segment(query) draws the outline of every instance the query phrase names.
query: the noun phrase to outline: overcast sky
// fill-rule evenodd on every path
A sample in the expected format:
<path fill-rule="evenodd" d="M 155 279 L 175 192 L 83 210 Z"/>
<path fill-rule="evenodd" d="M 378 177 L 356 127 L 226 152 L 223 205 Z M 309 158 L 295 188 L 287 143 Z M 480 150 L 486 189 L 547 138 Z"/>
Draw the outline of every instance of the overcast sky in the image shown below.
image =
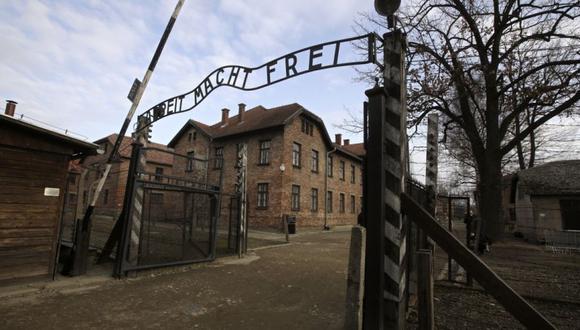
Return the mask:
<path fill-rule="evenodd" d="M 131 105 L 126 97 L 134 78 L 142 78 L 177 1 L 173 0 L 95 0 L 73 1 L 4 0 L 0 2 L 0 98 L 18 101 L 17 113 L 82 135 L 92 141 L 118 131 Z M 192 90 L 212 71 L 221 66 L 234 64 L 255 67 L 287 53 L 319 43 L 354 36 L 352 26 L 358 12 L 373 11 L 373 1 L 347 0 L 302 0 L 284 1 L 262 0 L 186 0 L 137 112 L 141 113 L 163 100 Z M 335 127 L 347 116 L 347 110 L 360 115 L 368 84 L 355 82 L 356 73 L 352 66 L 320 71 L 294 78 L 257 91 L 245 92 L 226 87 L 217 89 L 192 111 L 167 117 L 153 125 L 153 141 L 167 143 L 189 118 L 210 124 L 219 121 L 222 108 L 230 108 L 232 116 L 236 114 L 238 103 L 246 103 L 249 109 L 260 104 L 268 108 L 296 102 L 322 117 L 330 134 L 341 133 L 354 142 L 360 142 L 362 137 L 345 134 Z M 549 157 L 541 161 L 578 157 L 579 122 L 564 120 L 568 127 L 547 127 Z M 423 149 L 413 155 L 412 171 L 423 181 L 425 156 Z M 452 174 L 452 168 L 440 168 L 440 178 Z M 422 138 L 414 144 L 425 145 Z"/>
<path fill-rule="evenodd" d="M 17 113 L 84 135 L 90 140 L 95 140 L 119 130 L 130 104 L 126 97 L 135 77 L 141 80 L 177 0 L 103 1 L 35 1 L 1 1 L 0 6 L 0 38 L 3 50 L 0 54 L 0 94 L 2 98 L 18 101 Z M 227 64 L 257 66 L 277 57 L 301 48 L 323 42 L 353 36 L 352 25 L 358 11 L 372 11 L 372 1 L 342 0 L 299 0 L 289 1 L 253 0 L 226 0 L 218 1 L 186 0 L 137 112 L 142 112 L 167 98 L 189 91 L 214 69 Z M 296 102 L 323 118 L 331 135 L 339 132 L 332 124 L 340 123 L 348 110 L 360 111 L 367 85 L 352 81 L 356 74 L 353 68 L 348 67 L 310 73 L 254 92 L 244 92 L 225 87 L 216 90 L 193 111 L 168 117 L 153 126 L 153 141 L 167 143 L 189 118 L 208 123 L 219 122 L 222 108 L 230 108 L 233 115 L 237 112 L 237 104 L 243 102 L 250 108 L 259 105 L 270 107 Z M 357 142 L 361 137 L 349 136 Z"/>

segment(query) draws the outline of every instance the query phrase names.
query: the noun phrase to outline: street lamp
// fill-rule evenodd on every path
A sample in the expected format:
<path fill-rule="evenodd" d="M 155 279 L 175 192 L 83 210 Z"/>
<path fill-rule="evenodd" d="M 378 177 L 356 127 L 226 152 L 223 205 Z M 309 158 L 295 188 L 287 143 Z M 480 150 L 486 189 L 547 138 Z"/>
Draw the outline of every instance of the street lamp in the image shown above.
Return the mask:
<path fill-rule="evenodd" d="M 374 3 L 375 9 L 379 15 L 387 17 L 388 27 L 393 28 L 395 24 L 394 14 L 398 9 L 400 5 L 401 0 L 375 0 Z"/>

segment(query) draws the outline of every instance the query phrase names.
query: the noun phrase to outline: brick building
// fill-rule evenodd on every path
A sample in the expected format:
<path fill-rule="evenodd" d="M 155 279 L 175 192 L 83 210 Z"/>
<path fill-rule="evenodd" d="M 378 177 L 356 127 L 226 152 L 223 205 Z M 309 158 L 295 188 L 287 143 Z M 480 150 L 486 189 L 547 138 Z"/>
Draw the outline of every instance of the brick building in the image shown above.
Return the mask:
<path fill-rule="evenodd" d="M 96 206 L 102 214 L 107 214 L 116 217 L 121 210 L 123 201 L 132 148 L 131 146 L 132 138 L 128 137 L 124 137 L 119 148 L 120 159 L 113 163 L 110 173 Z M 86 206 L 92 195 L 93 187 L 98 180 L 102 172 L 115 142 L 118 134 L 112 134 L 94 142 L 104 153 L 99 155 L 91 156 L 84 159 L 82 163 L 82 169 L 88 169 L 87 173 L 84 177 L 84 182 L 78 185 L 80 190 L 78 196 L 83 206 Z M 174 159 L 173 150 L 169 149 L 164 145 L 152 142 L 149 142 L 147 148 L 154 148 L 159 150 L 153 150 L 148 152 L 146 157 L 147 163 L 145 171 L 152 174 L 167 175 L 171 175 L 173 167 Z M 162 151 L 170 151 L 167 153 Z"/>
<path fill-rule="evenodd" d="M 68 242 L 73 240 L 75 220 L 81 218 L 92 197 L 99 179 L 104 171 L 106 162 L 112 150 L 118 134 L 112 134 L 94 142 L 103 153 L 86 157 L 80 162 L 74 162 L 69 165 L 69 177 L 63 224 L 63 239 Z M 115 222 L 122 210 L 132 149 L 132 138 L 125 136 L 121 143 L 119 151 L 119 159 L 113 163 L 108 177 L 96 205 L 93 220 L 91 239 L 91 245 L 99 248 L 103 246 Z M 155 175 L 171 175 L 173 170 L 174 162 L 173 150 L 169 149 L 164 145 L 151 142 L 147 147 L 154 149 L 148 151 L 146 157 L 147 161 L 145 171 L 155 177 Z M 163 206 L 171 207 L 172 203 L 169 196 L 158 194 L 150 197 L 155 200 L 158 207 L 153 208 L 156 213 L 164 211 Z"/>
<path fill-rule="evenodd" d="M 333 142 L 330 138 L 322 120 L 297 103 L 267 109 L 259 105 L 249 110 L 240 103 L 237 116 L 229 117 L 229 109 L 223 109 L 221 121 L 211 126 L 190 119 L 168 144 L 176 153 L 208 160 L 207 181 L 218 182 L 218 177 L 223 170 L 223 185 L 225 193 L 232 193 L 235 188 L 236 173 L 235 162 L 238 144 L 246 142 L 248 149 L 247 190 L 249 227 L 279 227 L 284 214 L 295 215 L 299 226 L 315 226 L 347 224 L 355 224 L 361 205 L 362 192 L 361 157 L 362 145 L 350 145 L 348 140 L 342 143 L 340 133 Z M 188 170 L 174 165 L 173 171 L 177 175 Z"/>

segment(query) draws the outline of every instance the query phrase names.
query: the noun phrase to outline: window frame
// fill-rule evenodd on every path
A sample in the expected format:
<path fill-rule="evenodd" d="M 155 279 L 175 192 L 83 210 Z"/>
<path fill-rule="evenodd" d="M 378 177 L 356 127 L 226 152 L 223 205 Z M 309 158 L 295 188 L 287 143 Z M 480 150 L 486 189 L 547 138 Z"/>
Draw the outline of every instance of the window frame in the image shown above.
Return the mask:
<path fill-rule="evenodd" d="M 356 182 L 356 166 L 353 164 L 351 164 L 351 179 L 350 183 L 353 184 L 357 183 Z"/>
<path fill-rule="evenodd" d="M 190 151 L 188 152 L 187 153 L 187 160 L 185 172 L 193 172 L 194 165 L 195 151 Z"/>
<path fill-rule="evenodd" d="M 214 147 L 214 169 L 222 169 L 223 167 L 223 161 L 224 147 L 222 146 L 218 147 Z"/>
<path fill-rule="evenodd" d="M 340 160 L 339 163 L 339 178 L 341 181 L 345 181 L 345 162 L 344 160 Z"/>
<path fill-rule="evenodd" d="M 343 193 L 339 193 L 339 213 L 345 213 L 345 194 Z"/>
<path fill-rule="evenodd" d="M 294 211 L 300 211 L 300 185 L 294 185 L 293 183 L 291 190 L 291 210 Z"/>
<path fill-rule="evenodd" d="M 155 174 L 154 181 L 161 182 L 163 178 L 162 178 L 164 170 L 163 167 L 155 167 Z"/>
<path fill-rule="evenodd" d="M 257 209 L 266 209 L 268 208 L 269 198 L 269 184 L 265 182 L 261 182 L 257 184 Z M 264 190 L 260 188 L 264 188 L 265 186 L 265 190 Z"/>
<path fill-rule="evenodd" d="M 318 189 L 316 188 L 311 188 L 311 209 L 310 207 L 311 212 L 318 212 Z"/>
<path fill-rule="evenodd" d="M 301 149 L 302 145 L 300 143 L 294 142 L 293 141 L 292 150 L 292 166 L 297 168 L 301 168 Z M 295 147 L 299 147 L 298 148 L 296 151 Z"/>
<path fill-rule="evenodd" d="M 269 139 L 267 140 L 260 140 L 259 143 L 258 164 L 259 165 L 268 165 L 270 164 L 270 160 L 271 140 Z"/>
<path fill-rule="evenodd" d="M 327 191 L 326 194 L 326 211 L 328 214 L 333 213 L 333 192 L 331 191 Z"/>
<path fill-rule="evenodd" d="M 356 199 L 355 195 L 350 195 L 351 199 L 350 197 L 351 207 L 351 213 L 354 214 L 356 213 Z"/>
<path fill-rule="evenodd" d="M 580 200 L 571 198 L 570 199 L 566 198 L 561 198 L 559 201 L 561 221 L 562 231 L 569 231 L 576 232 L 580 231 L 580 218 L 573 216 L 577 213 L 580 214 Z M 570 226 L 572 221 L 576 219 L 577 223 Z"/>
<path fill-rule="evenodd" d="M 333 158 L 332 156 L 328 156 L 327 159 L 327 172 L 328 177 L 333 177 Z"/>
<path fill-rule="evenodd" d="M 312 149 L 311 156 L 311 172 L 315 173 L 319 173 L 319 160 L 320 158 L 318 150 Z"/>

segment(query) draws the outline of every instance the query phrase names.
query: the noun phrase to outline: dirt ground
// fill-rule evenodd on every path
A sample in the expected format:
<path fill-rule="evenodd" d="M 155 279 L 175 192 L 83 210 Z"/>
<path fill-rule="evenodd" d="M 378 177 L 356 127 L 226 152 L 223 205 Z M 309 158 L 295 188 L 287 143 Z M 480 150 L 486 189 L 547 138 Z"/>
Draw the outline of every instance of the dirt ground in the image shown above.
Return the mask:
<path fill-rule="evenodd" d="M 312 233 L 291 237 L 291 244 L 279 245 L 257 249 L 245 259 L 224 258 L 212 263 L 192 266 L 177 270 L 153 272 L 134 279 L 122 280 L 105 279 L 94 283 L 89 282 L 56 290 L 48 288 L 36 293 L 6 296 L 0 299 L 0 329 L 140 328 L 260 329 L 341 329 L 344 319 L 346 274 L 350 232 L 346 230 Z M 580 328 L 580 255 L 555 255 L 539 246 L 515 240 L 493 244 L 491 252 L 483 257 L 487 263 L 560 329 Z M 435 319 L 437 329 L 508 329 L 521 328 L 520 324 L 476 284 L 472 289 L 440 279 L 435 286 Z M 438 252 L 437 265 L 445 264 L 445 256 Z M 415 324 L 410 319 L 409 328 L 416 328 Z"/>
<path fill-rule="evenodd" d="M 505 281 L 539 311 L 559 329 L 580 329 L 580 254 L 555 254 L 540 245 L 528 243 L 520 239 L 506 237 L 503 241 L 492 244 L 490 252 L 483 255 L 482 259 Z M 489 295 L 476 283 L 472 288 L 466 287 L 464 274 L 454 277 L 455 283 L 447 282 L 447 254 L 436 248 L 435 268 L 439 270 L 438 276 L 439 280 L 435 282 L 435 320 L 437 329 L 523 329 L 524 327 L 505 310 L 494 298 Z M 465 238 L 464 231 L 460 223 L 454 231 L 458 238 Z"/>
<path fill-rule="evenodd" d="M 153 275 L 130 280 L 112 280 L 99 284 L 90 291 L 49 292 L 0 300 L 0 329 L 147 328 L 252 329 L 342 329 L 345 302 L 346 276 L 350 231 L 344 230 L 292 237 L 292 244 L 257 250 L 245 259 L 225 258 L 213 263 L 195 266 L 186 271 Z"/>

